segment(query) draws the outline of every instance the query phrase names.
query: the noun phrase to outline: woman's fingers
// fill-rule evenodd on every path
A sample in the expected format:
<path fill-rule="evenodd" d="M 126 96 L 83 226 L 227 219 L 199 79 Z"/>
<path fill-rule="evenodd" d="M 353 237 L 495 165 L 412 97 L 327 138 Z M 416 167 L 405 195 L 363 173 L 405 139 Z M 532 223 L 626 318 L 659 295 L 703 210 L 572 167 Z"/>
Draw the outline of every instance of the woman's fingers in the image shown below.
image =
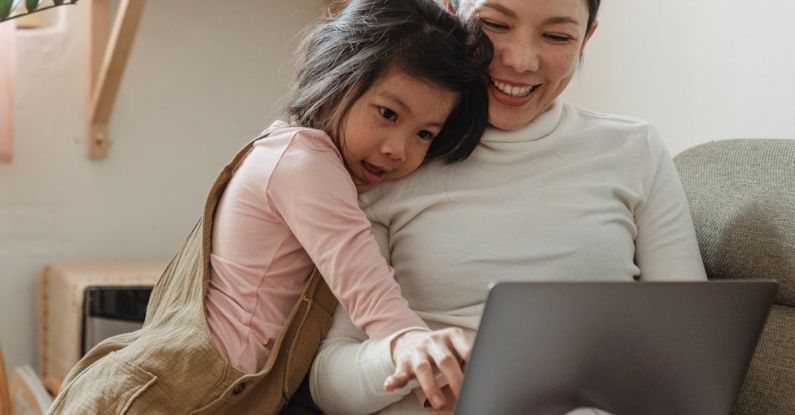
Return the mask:
<path fill-rule="evenodd" d="M 443 408 L 450 399 L 446 399 L 439 386 L 436 379 L 436 370 L 443 374 L 449 385 L 448 395 L 452 392 L 453 401 L 458 397 L 463 380 L 463 363 L 468 360 L 471 350 L 471 341 L 464 331 L 458 328 L 450 328 L 430 332 L 426 331 L 415 331 L 405 333 L 395 339 L 392 346 L 393 360 L 396 365 L 396 371 L 386 379 L 383 389 L 389 392 L 404 386 L 413 378 L 417 379 L 423 391 L 435 409 Z"/>
<path fill-rule="evenodd" d="M 472 341 L 462 330 L 458 329 L 450 329 L 455 331 L 451 334 L 450 339 L 453 348 L 457 354 L 464 362 L 468 362 L 471 355 L 472 347 Z"/>
<path fill-rule="evenodd" d="M 413 373 L 407 363 L 398 366 L 395 372 L 386 379 L 384 386 L 384 391 L 390 392 L 403 387 L 413 378 Z"/>
<path fill-rule="evenodd" d="M 435 409 L 440 409 L 444 407 L 446 403 L 444 396 L 436 380 L 434 373 L 433 366 L 430 360 L 430 356 L 425 353 L 417 353 L 412 362 L 413 369 L 415 376 L 419 382 L 421 388 Z"/>
<path fill-rule="evenodd" d="M 436 366 L 446 379 L 455 397 L 457 398 L 463 379 L 463 372 L 458 358 L 448 346 L 446 340 L 444 345 L 434 344 L 429 348 L 430 355 L 434 360 Z"/>

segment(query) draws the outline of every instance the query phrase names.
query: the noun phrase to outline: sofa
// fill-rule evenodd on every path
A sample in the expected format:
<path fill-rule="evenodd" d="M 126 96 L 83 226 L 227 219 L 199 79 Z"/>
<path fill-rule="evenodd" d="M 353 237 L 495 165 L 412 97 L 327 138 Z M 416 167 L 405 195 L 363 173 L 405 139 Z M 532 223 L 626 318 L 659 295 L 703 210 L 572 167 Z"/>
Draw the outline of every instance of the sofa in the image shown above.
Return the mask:
<path fill-rule="evenodd" d="M 741 279 L 764 278 L 778 280 L 779 291 L 759 341 L 733 412 L 737 414 L 795 414 L 795 139 L 735 139 L 716 141 L 690 148 L 675 157 L 674 162 L 682 180 L 689 202 L 706 271 L 710 279 Z"/>

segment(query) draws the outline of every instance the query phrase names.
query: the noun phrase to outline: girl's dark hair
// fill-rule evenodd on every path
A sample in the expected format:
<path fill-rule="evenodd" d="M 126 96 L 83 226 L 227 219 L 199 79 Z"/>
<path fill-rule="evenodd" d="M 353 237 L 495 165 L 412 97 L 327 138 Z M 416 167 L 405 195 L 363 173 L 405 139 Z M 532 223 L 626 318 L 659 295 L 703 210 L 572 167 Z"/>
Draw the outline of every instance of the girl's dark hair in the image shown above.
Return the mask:
<path fill-rule="evenodd" d="M 375 81 L 395 66 L 409 75 L 460 94 L 459 100 L 439 133 L 432 141 L 425 160 L 441 159 L 449 163 L 466 159 L 475 148 L 488 123 L 488 99 L 486 89 L 485 71 L 493 56 L 491 44 L 473 21 L 466 25 L 431 0 L 352 0 L 334 19 L 321 23 L 310 32 L 302 46 L 302 56 L 292 94 L 288 99 L 285 110 L 292 123 L 325 131 L 341 143 L 343 139 L 340 135 L 345 120 L 353 104 Z"/>

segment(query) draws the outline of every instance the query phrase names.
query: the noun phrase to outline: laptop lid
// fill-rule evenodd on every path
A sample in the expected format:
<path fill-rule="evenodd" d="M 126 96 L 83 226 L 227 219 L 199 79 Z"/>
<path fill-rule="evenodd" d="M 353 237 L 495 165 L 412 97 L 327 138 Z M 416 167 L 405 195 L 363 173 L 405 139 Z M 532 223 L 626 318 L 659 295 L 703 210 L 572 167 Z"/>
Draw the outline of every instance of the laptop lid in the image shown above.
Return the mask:
<path fill-rule="evenodd" d="M 746 280 L 688 282 L 520 282 L 498 283 L 490 290 L 455 413 L 459 415 L 563 414 L 580 407 L 598 408 L 613 414 L 729 414 L 733 406 L 777 289 L 776 281 Z"/>

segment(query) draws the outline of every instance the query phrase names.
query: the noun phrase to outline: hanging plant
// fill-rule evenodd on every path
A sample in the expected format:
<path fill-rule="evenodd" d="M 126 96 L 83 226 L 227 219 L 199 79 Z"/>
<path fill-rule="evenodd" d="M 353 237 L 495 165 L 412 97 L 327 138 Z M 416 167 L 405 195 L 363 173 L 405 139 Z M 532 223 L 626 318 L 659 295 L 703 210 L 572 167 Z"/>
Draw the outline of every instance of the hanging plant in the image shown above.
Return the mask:
<path fill-rule="evenodd" d="M 26 11 L 18 12 L 12 15 L 17 8 L 21 0 L 0 0 L 0 22 L 7 20 L 13 19 L 59 6 L 66 5 L 76 4 L 78 0 L 52 0 L 50 5 L 41 7 L 45 0 L 25 0 L 25 5 Z"/>

